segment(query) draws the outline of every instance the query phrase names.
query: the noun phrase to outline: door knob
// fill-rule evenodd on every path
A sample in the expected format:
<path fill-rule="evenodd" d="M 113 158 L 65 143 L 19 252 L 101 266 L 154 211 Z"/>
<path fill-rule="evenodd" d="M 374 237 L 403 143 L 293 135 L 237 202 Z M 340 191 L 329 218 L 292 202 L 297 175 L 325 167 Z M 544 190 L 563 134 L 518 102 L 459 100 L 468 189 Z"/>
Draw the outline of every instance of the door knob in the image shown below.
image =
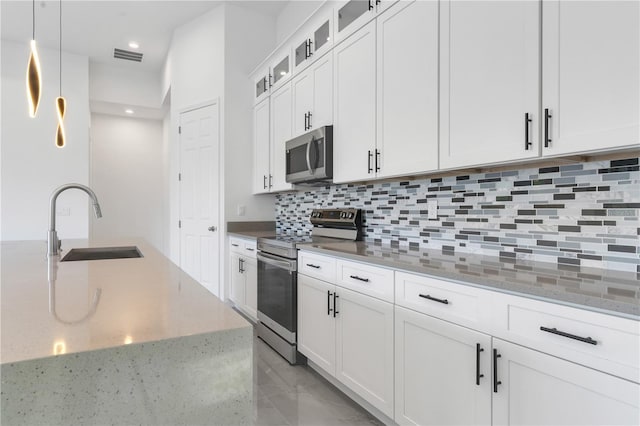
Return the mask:
<path fill-rule="evenodd" d="M 214 232 L 218 229 L 217 228 L 216 226 L 210 226 L 208 229 L 208 231 L 213 232 Z"/>

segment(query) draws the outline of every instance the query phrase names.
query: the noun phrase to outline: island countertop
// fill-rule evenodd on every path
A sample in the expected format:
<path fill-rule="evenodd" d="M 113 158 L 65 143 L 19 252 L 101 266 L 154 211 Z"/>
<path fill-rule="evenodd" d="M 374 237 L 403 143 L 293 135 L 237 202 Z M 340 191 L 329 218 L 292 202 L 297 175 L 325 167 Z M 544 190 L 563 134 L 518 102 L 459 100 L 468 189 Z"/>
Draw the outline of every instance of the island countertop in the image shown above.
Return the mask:
<path fill-rule="evenodd" d="M 137 246 L 144 256 L 140 258 L 60 262 L 57 257 L 46 259 L 46 241 L 1 242 L 1 256 L 0 306 L 1 310 L 1 345 L 0 360 L 2 364 L 115 347 L 133 343 L 151 342 L 193 335 L 246 327 L 250 324 L 150 245 L 141 239 L 109 241 L 64 240 L 62 257 L 70 248 L 93 247 Z"/>

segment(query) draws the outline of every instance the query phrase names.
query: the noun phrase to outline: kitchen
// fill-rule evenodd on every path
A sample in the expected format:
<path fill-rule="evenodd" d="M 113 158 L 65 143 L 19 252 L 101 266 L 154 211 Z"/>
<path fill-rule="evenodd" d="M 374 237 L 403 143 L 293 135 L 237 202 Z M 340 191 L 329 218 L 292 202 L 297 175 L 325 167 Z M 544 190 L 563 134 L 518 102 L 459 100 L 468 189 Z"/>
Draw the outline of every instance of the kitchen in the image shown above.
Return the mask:
<path fill-rule="evenodd" d="M 284 332 L 260 317 L 260 277 L 270 270 L 260 259 L 260 238 L 277 232 L 297 239 L 297 297 L 292 297 L 296 339 L 282 340 L 299 352 L 315 371 L 384 423 L 638 423 L 638 362 L 638 2 L 603 3 L 553 2 L 351 2 L 228 2 L 205 10 L 203 2 L 191 4 L 193 15 L 172 31 L 168 50 L 153 78 L 128 64 L 124 71 L 89 59 L 63 56 L 63 92 L 69 91 L 68 144 L 62 151 L 54 147 L 55 116 L 47 104 L 35 121 L 15 106 L 25 104 L 24 77 L 30 32 L 23 37 L 21 50 L 3 36 L 10 15 L 3 1 L 2 241 L 45 240 L 48 197 L 57 186 L 74 181 L 90 185 L 100 199 L 104 218 L 90 220 L 84 194 L 65 191 L 56 210 L 63 251 L 73 247 L 64 240 L 142 237 L 157 249 L 222 300 L 230 301 L 248 318 L 283 339 Z M 508 404 L 503 396 L 522 386 L 542 386 L 543 378 L 534 375 L 511 386 L 503 375 L 531 374 L 537 363 L 556 366 L 558 373 L 544 378 L 589 389 L 608 389 L 602 397 L 575 397 L 576 417 L 562 417 L 547 399 Z M 217 119 L 215 171 L 205 192 L 189 172 L 200 167 L 187 150 L 192 112 L 208 106 Z M 122 143 L 130 134 L 108 108 L 139 104 L 148 81 L 157 81 L 154 104 L 156 144 L 139 153 Z M 321 159 L 331 167 L 332 183 L 293 184 L 286 143 L 320 129 L 327 133 L 306 146 L 302 161 L 314 175 Z M 50 52 L 42 51 L 45 98 L 53 99 L 58 88 L 55 66 L 44 67 L 47 54 L 57 66 L 57 2 L 47 2 L 38 20 L 52 23 Z M 218 202 L 199 230 L 192 233 L 185 209 L 207 207 L 213 199 Z M 424 350 L 434 335 L 458 336 L 456 342 L 437 340 L 460 364 L 441 364 L 440 351 Z M 336 236 L 329 223 L 352 233 L 348 242 L 323 241 Z M 439 371 L 415 371 L 430 356 L 440 361 Z M 149 173 L 148 180 L 133 171 L 148 152 L 154 160 L 141 164 Z M 116 74 L 130 78 L 137 90 L 106 78 Z M 474 406 L 474 410 L 446 410 L 430 415 L 431 407 Z M 136 17 L 132 1 L 116 18 Z M 23 5 L 19 21 L 31 22 L 31 8 Z M 91 287 L 79 312 L 90 306 L 95 293 Z M 532 324 L 542 318 L 558 318 L 556 325 Z M 183 204 L 185 194 L 197 194 L 192 205 Z M 91 149 L 86 143 L 86 129 L 91 127 Z M 57 282 L 70 266 L 60 265 Z M 505 368 L 531 362 L 524 370 Z M 74 2 L 62 2 L 71 15 Z M 28 135 L 20 146 L 15 135 Z M 574 386 L 559 394 L 575 394 Z"/>

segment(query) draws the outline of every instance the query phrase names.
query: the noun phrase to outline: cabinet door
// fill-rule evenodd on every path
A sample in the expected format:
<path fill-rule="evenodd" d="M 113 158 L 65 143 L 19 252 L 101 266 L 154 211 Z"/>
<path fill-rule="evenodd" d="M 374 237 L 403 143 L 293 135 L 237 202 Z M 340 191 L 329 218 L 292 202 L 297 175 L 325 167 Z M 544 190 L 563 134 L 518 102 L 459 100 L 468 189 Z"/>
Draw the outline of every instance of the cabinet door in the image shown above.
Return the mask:
<path fill-rule="evenodd" d="M 269 166 L 270 132 L 270 104 L 268 98 L 254 107 L 254 193 L 261 193 L 268 192 Z"/>
<path fill-rule="evenodd" d="M 245 302 L 245 277 L 242 272 L 242 266 L 240 261 L 241 257 L 238 253 L 230 253 L 231 273 L 231 278 L 230 299 L 234 302 L 237 307 L 242 308 Z"/>
<path fill-rule="evenodd" d="M 377 86 L 377 146 L 379 154 L 379 177 L 384 177 L 413 174 L 437 169 L 438 165 L 438 2 L 414 1 L 412 2 L 401 2 L 377 18 L 378 65 Z"/>
<path fill-rule="evenodd" d="M 639 126 L 640 112 L 640 3 L 636 1 L 544 1 L 543 6 L 543 108 L 551 115 L 543 129 L 543 155 L 555 155 L 633 145 L 637 147 L 640 140 Z"/>
<path fill-rule="evenodd" d="M 337 286 L 338 298 L 336 304 L 337 313 L 336 320 L 336 378 L 375 407 L 393 419 L 394 400 L 393 319 L 393 305 Z"/>
<path fill-rule="evenodd" d="M 376 125 L 376 49 L 375 22 L 372 22 L 334 48 L 334 74 L 335 78 L 334 93 L 334 182 L 339 183 L 373 178 L 375 174 L 373 156 L 375 148 Z"/>
<path fill-rule="evenodd" d="M 497 360 L 497 378 L 501 383 L 497 388 L 497 393 L 493 393 L 493 424 L 578 425 L 595 424 L 636 425 L 640 424 L 640 385 L 595 370 L 495 338 L 493 344 L 500 356 Z"/>
<path fill-rule="evenodd" d="M 286 182 L 286 142 L 292 138 L 292 101 L 291 84 L 287 83 L 271 95 L 271 127 L 272 131 L 271 138 L 271 156 L 270 167 L 271 173 L 268 180 L 268 185 L 271 191 L 279 191 L 291 189 L 293 185 Z"/>
<path fill-rule="evenodd" d="M 244 310 L 255 322 L 257 319 L 257 259 L 245 258 L 244 259 L 243 267 L 244 271 L 243 273 L 245 281 L 245 293 Z"/>
<path fill-rule="evenodd" d="M 335 291 L 335 285 L 303 275 L 298 275 L 298 307 L 298 350 L 321 368 L 330 374 L 335 375 L 336 368 L 335 359 L 336 355 L 335 346 L 336 329 L 333 314 L 333 295 Z"/>
<path fill-rule="evenodd" d="M 399 424 L 426 425 L 454 425 L 491 424 L 491 337 L 487 335 L 437 319 L 433 317 L 395 306 L 395 353 L 396 365 L 395 376 L 396 402 L 395 421 Z"/>
<path fill-rule="evenodd" d="M 341 0 L 335 5 L 334 20 L 336 24 L 335 36 L 337 41 L 342 40 L 352 34 L 368 22 L 375 18 L 376 12 L 375 0 Z"/>
<path fill-rule="evenodd" d="M 440 168 L 447 168 L 493 163 L 539 156 L 538 129 L 540 124 L 539 109 L 539 91 L 540 85 L 539 66 L 540 2 L 528 0 L 518 1 L 441 1 L 440 118 Z"/>
<path fill-rule="evenodd" d="M 309 118 L 309 125 L 311 129 L 333 124 L 333 65 L 333 55 L 329 53 L 318 60 L 314 63 L 310 70 L 312 76 L 313 86 L 313 101 L 312 114 Z"/>
<path fill-rule="evenodd" d="M 295 77 L 292 82 L 293 102 L 293 137 L 306 133 L 308 130 L 308 120 L 307 116 L 313 107 L 313 76 L 309 69 Z"/>
<path fill-rule="evenodd" d="M 267 68 L 261 69 L 258 73 L 254 75 L 254 87 L 253 91 L 254 99 L 254 103 L 257 104 L 264 100 L 268 96 L 271 84 L 270 79 L 270 71 L 268 67 Z"/>
<path fill-rule="evenodd" d="M 271 91 L 275 90 L 287 81 L 291 76 L 291 59 L 290 49 L 287 47 L 274 57 L 274 61 L 272 64 L 270 78 L 270 87 Z"/>

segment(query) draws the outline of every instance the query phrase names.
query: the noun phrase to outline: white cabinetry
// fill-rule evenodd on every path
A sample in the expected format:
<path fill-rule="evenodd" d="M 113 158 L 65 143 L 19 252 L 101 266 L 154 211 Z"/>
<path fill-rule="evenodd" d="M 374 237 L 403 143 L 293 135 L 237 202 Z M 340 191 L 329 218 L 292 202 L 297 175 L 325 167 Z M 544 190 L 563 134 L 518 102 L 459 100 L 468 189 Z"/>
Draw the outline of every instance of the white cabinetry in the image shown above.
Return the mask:
<path fill-rule="evenodd" d="M 341 41 L 359 29 L 396 2 L 398 0 L 338 0 L 334 7 L 334 21 L 336 25 L 335 37 L 337 42 Z"/>
<path fill-rule="evenodd" d="M 396 306 L 395 311 L 395 346 L 396 422 L 400 424 L 427 425 L 458 425 L 491 424 L 491 336 L 462 327 L 422 314 Z"/>
<path fill-rule="evenodd" d="M 230 256 L 230 273 L 231 277 L 230 298 L 237 308 L 241 310 L 253 320 L 257 321 L 257 273 L 256 242 L 252 240 L 247 240 L 233 237 L 235 238 L 230 238 L 229 248 Z"/>
<path fill-rule="evenodd" d="M 393 417 L 394 392 L 393 375 L 393 304 L 342 287 L 332 282 L 327 282 L 299 273 L 298 280 L 298 350 L 325 371 L 334 377 L 388 417 Z M 313 257 L 308 257 L 301 251 L 298 259 L 314 265 L 318 263 L 329 270 L 333 269 L 325 256 L 323 262 L 313 262 Z M 385 282 L 393 294 L 393 275 L 390 281 Z"/>
<path fill-rule="evenodd" d="M 493 423 L 497 425 L 520 424 L 551 425 L 581 425 L 594 424 L 636 425 L 640 424 L 640 389 L 637 384 L 567 361 L 498 339 L 494 339 L 494 346 L 499 356 L 496 360 L 496 377 L 499 383 L 493 395 Z"/>
<path fill-rule="evenodd" d="M 302 73 L 294 78 L 292 82 L 293 102 L 293 137 L 297 136 L 319 127 L 333 124 L 333 55 L 329 53 L 318 60 Z"/>
<path fill-rule="evenodd" d="M 546 1 L 542 3 L 543 33 L 542 65 L 543 77 L 543 121 L 543 155 L 556 155 L 627 146 L 637 146 L 640 142 L 640 3 L 636 1 Z"/>
<path fill-rule="evenodd" d="M 288 80 L 291 76 L 291 57 L 289 47 L 285 46 L 272 56 L 268 65 L 253 74 L 254 88 L 254 104 L 258 104 L 269 96 L 270 93 Z"/>
<path fill-rule="evenodd" d="M 316 59 L 331 49 L 333 42 L 333 22 L 332 9 L 325 7 L 310 21 L 299 32 L 300 36 L 295 36 L 293 40 L 293 68 L 296 73 L 302 70 Z"/>
<path fill-rule="evenodd" d="M 254 157 L 254 193 L 259 193 L 268 192 L 269 188 L 268 183 L 270 172 L 270 162 L 269 158 L 270 142 L 270 101 L 268 97 L 254 107 L 253 117 Z"/>
<path fill-rule="evenodd" d="M 484 164 L 537 157 L 539 152 L 540 105 L 539 101 L 540 79 L 540 2 L 527 0 L 487 2 L 483 1 L 456 1 L 442 0 L 440 9 L 440 168 L 450 168 Z"/>
<path fill-rule="evenodd" d="M 379 16 L 377 20 L 377 160 L 377 177 L 385 177 L 415 174 L 438 169 L 438 1 L 402 1 Z"/>
<path fill-rule="evenodd" d="M 376 145 L 376 48 L 375 21 L 370 23 L 334 48 L 334 67 L 335 71 L 334 102 L 334 182 L 345 182 L 369 179 L 375 176 L 374 160 Z"/>

